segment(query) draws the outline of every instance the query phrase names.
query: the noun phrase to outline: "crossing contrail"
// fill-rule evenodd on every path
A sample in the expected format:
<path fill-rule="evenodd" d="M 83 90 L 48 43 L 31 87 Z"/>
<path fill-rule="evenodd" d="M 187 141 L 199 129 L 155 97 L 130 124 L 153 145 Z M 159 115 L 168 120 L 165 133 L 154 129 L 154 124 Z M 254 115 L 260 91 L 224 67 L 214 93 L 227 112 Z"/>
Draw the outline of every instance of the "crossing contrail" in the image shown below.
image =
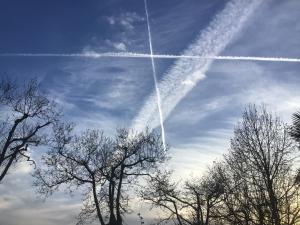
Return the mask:
<path fill-rule="evenodd" d="M 144 0 L 144 2 L 146 17 L 148 32 L 149 48 L 150 52 L 153 75 L 154 82 L 156 95 L 157 101 L 157 106 L 159 114 L 159 117 L 161 129 L 162 141 L 164 149 L 165 151 L 166 149 L 165 134 L 163 116 L 161 106 L 160 90 L 159 89 L 157 81 L 156 69 L 153 55 L 152 38 L 151 33 L 151 29 L 149 19 L 149 15 L 148 11 L 147 0 Z"/>
<path fill-rule="evenodd" d="M 94 52 L 76 53 L 69 54 L 65 53 L 61 54 L 57 53 L 0 53 L 0 57 L 56 57 L 99 58 L 150 58 L 152 65 L 155 84 L 155 90 L 149 97 L 133 122 L 132 127 L 136 132 L 144 130 L 147 126 L 151 129 L 161 125 L 163 136 L 164 134 L 163 120 L 166 119 L 176 106 L 193 88 L 199 81 L 205 78 L 205 74 L 208 70 L 213 60 L 253 61 L 282 62 L 300 63 L 300 58 L 269 57 L 247 56 L 224 56 L 220 55 L 236 34 L 240 32 L 247 20 L 255 10 L 265 0 L 233 0 L 227 3 L 223 11 L 216 15 L 209 25 L 199 36 L 196 41 L 187 48 L 184 53 L 179 55 L 159 54 L 153 54 L 151 38 L 151 32 L 149 24 L 149 18 L 147 5 L 145 3 L 145 9 L 147 12 L 147 21 L 149 36 L 149 40 L 150 54 L 127 52 L 114 52 L 98 53 Z M 174 64 L 167 72 L 160 83 L 157 83 L 154 58 L 167 59 L 177 59 Z M 159 112 L 159 120 L 156 113 Z"/>
<path fill-rule="evenodd" d="M 264 0 L 233 0 L 226 5 L 223 11 L 216 16 L 205 30 L 200 35 L 196 41 L 188 47 L 184 53 L 179 55 L 169 54 L 153 54 L 152 40 L 147 1 L 148 0 L 144 0 L 147 23 L 149 43 L 150 54 L 130 52 L 109 52 L 99 53 L 95 52 L 73 53 L 0 53 L 0 57 L 62 57 L 85 58 L 91 58 L 95 59 L 102 58 L 149 58 L 151 60 L 155 90 L 150 96 L 137 116 L 133 121 L 132 128 L 137 132 L 144 130 L 148 125 L 151 129 L 160 125 L 161 129 L 163 145 L 166 149 L 165 138 L 164 121 L 182 99 L 191 91 L 198 81 L 205 78 L 205 75 L 214 59 L 215 60 L 250 61 L 283 62 L 300 63 L 300 58 L 276 57 L 242 56 L 222 56 L 220 54 L 244 25 L 248 18 Z M 156 68 L 154 59 L 175 59 L 177 60 L 171 69 L 170 68 L 160 83 L 157 82 Z M 157 110 L 159 113 L 159 120 L 157 120 Z"/>
<path fill-rule="evenodd" d="M 240 32 L 241 28 L 245 25 L 246 21 L 264 0 L 232 0 L 226 4 L 225 8 L 219 13 L 215 17 L 209 24 L 207 28 L 201 32 L 199 36 L 193 44 L 191 44 L 168 71 L 159 84 L 164 120 L 171 113 L 176 106 L 193 88 L 197 83 L 199 81 L 205 78 L 205 74 L 208 70 L 214 59 L 235 60 L 239 60 L 239 57 L 230 57 L 218 56 L 231 41 L 236 34 Z M 155 93 L 152 93 L 147 100 L 137 116 L 134 120 L 132 126 L 136 131 L 144 130 L 146 125 L 150 127 L 157 127 L 159 123 L 156 116 L 157 109 Z M 242 57 L 241 60 L 262 60 L 262 58 L 254 58 Z"/>
<path fill-rule="evenodd" d="M 208 55 L 185 55 L 163 54 L 152 54 L 154 55 L 149 54 L 129 52 L 108 52 L 106 53 L 75 53 L 71 54 L 65 53 L 61 54 L 55 53 L 0 53 L 0 57 L 72 57 L 77 58 L 75 57 L 82 58 L 137 58 L 172 59 L 197 59 L 202 60 L 208 59 L 217 60 L 240 61 L 255 61 L 278 62 L 293 62 L 300 63 L 300 58 L 278 57 L 269 57 L 247 56 L 222 56 L 216 55 L 218 56 Z"/>

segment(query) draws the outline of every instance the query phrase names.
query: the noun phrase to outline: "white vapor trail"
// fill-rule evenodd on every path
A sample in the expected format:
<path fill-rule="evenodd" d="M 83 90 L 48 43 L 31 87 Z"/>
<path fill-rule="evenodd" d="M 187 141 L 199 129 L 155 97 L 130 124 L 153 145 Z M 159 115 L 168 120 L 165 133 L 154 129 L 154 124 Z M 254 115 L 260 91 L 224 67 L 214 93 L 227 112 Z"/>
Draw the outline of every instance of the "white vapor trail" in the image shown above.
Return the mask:
<path fill-rule="evenodd" d="M 144 0 L 145 11 L 146 15 L 147 25 L 148 30 L 149 46 L 151 56 L 151 60 L 153 75 L 154 82 L 156 95 L 157 101 L 157 106 L 159 114 L 159 117 L 161 129 L 162 141 L 164 149 L 165 151 L 166 149 L 165 134 L 163 118 L 162 110 L 161 105 L 160 92 L 157 81 L 156 69 L 153 55 L 152 38 L 151 33 L 151 29 L 149 19 L 149 15 L 148 11 L 147 0 Z"/>
<path fill-rule="evenodd" d="M 208 70 L 215 56 L 219 55 L 241 29 L 249 17 L 254 11 L 264 0 L 232 0 L 231 2 L 227 3 L 223 11 L 216 15 L 205 30 L 200 35 L 196 41 L 187 48 L 183 55 L 186 55 L 190 57 L 177 57 L 179 58 L 167 73 L 159 84 L 163 113 L 164 111 L 163 117 L 167 118 L 168 116 L 176 106 L 196 84 L 200 80 L 205 79 L 205 74 Z M 159 125 L 159 123 L 156 118 L 156 114 L 157 110 L 155 93 L 152 93 L 133 122 L 132 128 L 137 131 L 143 130 L 146 126 L 153 128 Z M 235 57 L 231 57 L 232 59 L 239 59 Z M 213 56 L 207 58 L 206 56 Z M 225 57 L 224 59 L 231 59 Z"/>
<path fill-rule="evenodd" d="M 65 53 L 59 54 L 61 53 L 0 53 L 0 57 L 72 57 L 77 58 L 75 57 L 82 58 L 146 58 L 171 59 L 206 59 L 221 60 L 244 61 L 257 61 L 280 62 L 300 62 L 300 58 L 273 57 L 268 57 L 246 56 L 224 56 L 202 55 L 181 55 L 159 54 L 152 54 L 154 55 L 149 54 L 129 52 L 113 52 L 99 53 L 92 52 L 88 53 L 75 53 L 71 54 Z"/>

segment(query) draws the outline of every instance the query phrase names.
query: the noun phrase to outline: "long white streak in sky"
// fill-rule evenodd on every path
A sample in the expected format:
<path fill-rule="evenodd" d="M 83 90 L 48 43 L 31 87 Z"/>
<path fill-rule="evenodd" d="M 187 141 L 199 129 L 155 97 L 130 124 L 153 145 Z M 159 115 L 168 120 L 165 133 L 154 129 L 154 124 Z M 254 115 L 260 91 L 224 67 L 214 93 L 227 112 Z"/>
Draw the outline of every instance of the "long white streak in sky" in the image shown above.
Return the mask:
<path fill-rule="evenodd" d="M 206 55 L 208 56 L 202 55 L 181 55 L 159 54 L 152 54 L 154 55 L 149 54 L 129 52 L 109 52 L 105 53 L 77 53 L 71 54 L 63 53 L 65 54 L 47 53 L 0 53 L 0 57 L 62 57 L 95 58 L 146 58 L 169 59 L 208 59 L 219 60 L 242 61 L 256 61 L 277 62 L 300 62 L 300 58 L 275 57 L 268 57 L 246 56 L 212 56 Z"/>
<path fill-rule="evenodd" d="M 248 18 L 261 3 L 264 0 L 232 0 L 231 2 L 227 3 L 224 9 L 218 14 L 215 17 L 204 31 L 202 31 L 200 35 L 194 43 L 189 46 L 183 55 L 197 55 L 200 57 L 211 56 L 215 56 L 219 55 L 241 29 L 244 25 Z M 201 59 L 179 58 L 167 73 L 159 84 L 159 90 L 160 88 L 163 116 L 163 118 L 167 118 L 179 102 L 191 91 L 198 81 L 205 78 L 205 74 L 208 70 L 213 60 L 212 58 L 208 59 Z M 155 93 L 152 93 L 133 122 L 132 127 L 134 130 L 139 131 L 143 130 L 147 126 L 151 128 L 157 127 L 159 123 L 156 118 L 157 107 Z"/>
<path fill-rule="evenodd" d="M 151 60 L 153 75 L 154 82 L 156 95 L 157 101 L 157 105 L 159 116 L 160 123 L 161 129 L 162 141 L 164 149 L 165 151 L 166 149 L 165 134 L 163 117 L 161 105 L 160 92 L 157 81 L 156 69 L 153 55 L 152 38 L 151 33 L 151 29 L 149 19 L 149 15 L 148 11 L 147 0 L 144 0 L 145 11 L 146 15 L 147 25 L 148 31 L 149 47 L 151 56 Z"/>
<path fill-rule="evenodd" d="M 266 57 L 246 56 L 207 56 L 187 55 L 153 55 L 154 58 L 167 59 L 204 59 L 223 60 L 242 61 L 260 61 L 279 62 L 300 62 L 300 58 L 295 58 L 275 57 Z"/>

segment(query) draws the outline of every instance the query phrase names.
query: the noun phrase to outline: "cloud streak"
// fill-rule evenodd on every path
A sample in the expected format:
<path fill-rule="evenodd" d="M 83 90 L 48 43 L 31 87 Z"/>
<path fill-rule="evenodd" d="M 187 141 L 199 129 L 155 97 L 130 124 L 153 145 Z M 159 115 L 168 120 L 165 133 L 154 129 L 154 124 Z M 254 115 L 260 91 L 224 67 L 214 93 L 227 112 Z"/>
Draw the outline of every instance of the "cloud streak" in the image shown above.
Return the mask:
<path fill-rule="evenodd" d="M 233 0 L 227 4 L 223 10 L 223 11 L 216 15 L 205 30 L 200 35 L 194 43 L 189 46 L 182 55 L 215 56 L 220 54 L 244 25 L 249 17 L 262 2 L 262 0 Z M 176 106 L 193 88 L 197 83 L 199 81 L 205 78 L 205 75 L 214 59 L 200 59 L 180 58 L 175 64 L 167 73 L 159 84 L 162 105 L 163 117 L 166 119 Z M 157 106 L 155 92 L 153 92 L 150 96 L 133 122 L 132 128 L 137 131 L 141 131 L 147 126 L 151 128 L 155 128 L 159 125 L 159 121 L 157 117 Z"/>
<path fill-rule="evenodd" d="M 64 53 L 61 54 L 57 53 L 0 53 L 0 57 L 67 57 L 90 58 L 139 58 L 174 59 L 196 59 L 201 60 L 205 59 L 216 60 L 244 61 L 257 61 L 280 62 L 300 62 L 300 58 L 276 57 L 268 57 L 246 56 L 236 56 L 204 55 L 185 55 L 163 54 L 149 54 L 130 52 L 107 52 L 103 53 L 89 52 L 84 53 L 72 53 L 74 54 Z M 122 44 L 121 42 L 117 44 Z"/>

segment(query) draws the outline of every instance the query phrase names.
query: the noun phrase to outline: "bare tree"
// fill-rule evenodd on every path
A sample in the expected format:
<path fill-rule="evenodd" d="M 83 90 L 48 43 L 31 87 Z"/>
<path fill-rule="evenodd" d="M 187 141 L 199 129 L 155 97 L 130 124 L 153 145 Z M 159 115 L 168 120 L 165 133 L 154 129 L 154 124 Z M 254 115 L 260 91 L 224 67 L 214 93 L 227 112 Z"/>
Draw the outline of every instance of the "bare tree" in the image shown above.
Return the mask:
<path fill-rule="evenodd" d="M 258 108 L 254 105 L 250 105 L 244 112 L 242 121 L 235 127 L 234 134 L 229 152 L 222 162 L 215 164 L 204 177 L 186 182 L 182 185 L 178 182 L 172 181 L 171 173 L 160 173 L 150 178 L 148 187 L 142 191 L 142 197 L 156 207 L 160 208 L 165 216 L 160 222 L 172 221 L 179 225 L 206 225 L 210 224 L 227 225 L 297 225 L 300 221 L 300 215 L 299 200 L 300 188 L 296 181 L 296 174 L 293 167 L 296 157 L 296 147 L 288 132 L 288 127 L 277 117 L 267 112 L 264 106 Z"/>
<path fill-rule="evenodd" d="M 45 133 L 43 132 L 45 128 L 57 121 L 58 113 L 53 102 L 48 99 L 46 95 L 42 94 L 36 81 L 32 80 L 22 86 L 18 86 L 16 82 L 12 82 L 8 80 L 2 80 L 0 84 L 0 135 L 0 182 L 3 180 L 12 166 L 19 161 L 25 160 L 33 162 L 28 153 L 28 148 L 39 146 L 44 143 L 45 137 Z"/>
<path fill-rule="evenodd" d="M 217 180 L 217 178 L 213 178 L 208 174 L 202 177 L 189 180 L 182 185 L 178 182 L 171 182 L 171 172 L 167 172 L 163 173 L 160 173 L 150 179 L 148 187 L 141 192 L 141 195 L 143 199 L 149 202 L 155 207 L 160 208 L 166 214 L 164 218 L 160 219 L 159 223 L 172 221 L 176 224 L 183 225 L 206 225 L 210 224 L 212 216 L 211 211 L 219 202 L 223 191 L 222 183 Z"/>
<path fill-rule="evenodd" d="M 243 174 L 232 171 L 230 167 L 227 163 L 223 163 L 222 165 L 220 164 L 218 171 L 219 180 L 224 188 L 224 191 L 221 197 L 221 202 L 218 206 L 214 208 L 213 215 L 214 219 L 219 222 L 216 224 L 231 224 L 260 225 L 269 224 L 270 212 L 267 206 L 267 202 L 266 193 L 264 189 L 253 180 L 244 179 Z"/>
<path fill-rule="evenodd" d="M 61 126 L 56 129 L 56 138 L 53 143 L 53 147 L 44 158 L 45 167 L 37 170 L 34 176 L 36 179 L 35 183 L 40 193 L 48 195 L 60 187 L 72 190 L 81 187 L 85 197 L 83 209 L 79 217 L 79 223 L 83 223 L 90 219 L 98 219 L 101 225 L 119 225 L 123 224 L 123 214 L 129 211 L 130 189 L 137 183 L 137 179 L 142 176 L 147 176 L 156 170 L 158 164 L 163 162 L 166 158 L 166 153 L 163 147 L 160 136 L 152 132 L 146 131 L 142 133 L 134 135 L 123 129 L 117 131 L 117 135 L 114 139 L 105 137 L 102 132 L 94 130 L 89 130 L 78 136 L 72 134 L 70 126 Z"/>
<path fill-rule="evenodd" d="M 285 224 L 295 224 L 299 217 L 299 209 L 295 201 L 299 193 L 299 188 L 295 181 L 295 175 L 292 168 L 295 150 L 295 146 L 288 133 L 288 127 L 277 117 L 272 115 L 266 111 L 265 107 L 258 108 L 254 105 L 250 105 L 245 111 L 243 115 L 243 119 L 236 127 L 234 133 L 234 137 L 231 141 L 231 146 L 229 154 L 225 158 L 225 165 L 222 170 L 219 170 L 219 174 L 223 179 L 225 189 L 223 197 L 223 203 L 222 208 L 219 212 L 229 224 L 255 224 L 259 225 L 270 224 L 276 225 Z"/>

